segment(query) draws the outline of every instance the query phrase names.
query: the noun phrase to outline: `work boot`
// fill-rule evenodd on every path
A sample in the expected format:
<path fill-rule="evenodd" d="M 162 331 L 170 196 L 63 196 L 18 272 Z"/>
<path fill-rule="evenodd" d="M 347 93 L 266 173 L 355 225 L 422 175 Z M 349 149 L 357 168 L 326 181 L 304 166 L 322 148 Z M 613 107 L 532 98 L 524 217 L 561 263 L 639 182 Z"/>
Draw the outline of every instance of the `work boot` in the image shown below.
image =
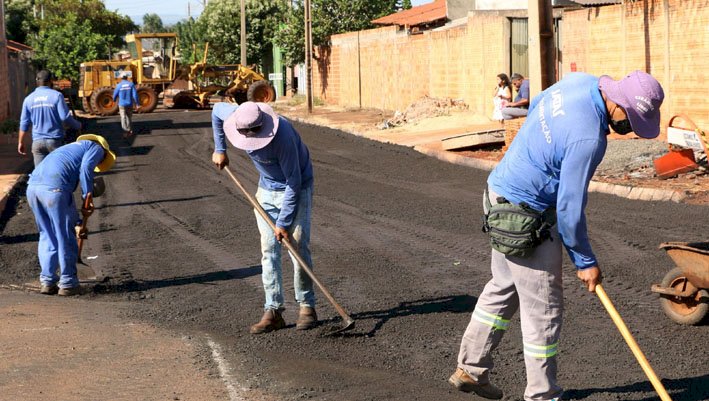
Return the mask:
<path fill-rule="evenodd" d="M 57 285 L 53 284 L 49 285 L 41 285 L 40 292 L 40 294 L 49 295 L 56 295 L 59 289 Z"/>
<path fill-rule="evenodd" d="M 460 391 L 469 393 L 473 392 L 484 398 L 491 399 L 500 399 L 503 397 L 503 393 L 500 389 L 489 383 L 481 384 L 476 381 L 466 372 L 462 368 L 457 368 L 454 374 L 449 378 L 449 382 Z"/>
<path fill-rule="evenodd" d="M 316 326 L 318 318 L 315 309 L 312 307 L 305 306 L 301 306 L 298 319 L 296 323 L 296 330 L 307 330 L 312 328 Z"/>
<path fill-rule="evenodd" d="M 58 295 L 61 296 L 73 296 L 80 295 L 82 291 L 80 286 L 74 286 L 76 287 L 60 288 L 58 291 Z"/>
<path fill-rule="evenodd" d="M 250 334 L 260 334 L 265 333 L 284 328 L 286 324 L 279 310 L 269 309 L 265 311 L 265 312 L 260 321 L 256 324 L 250 327 Z"/>

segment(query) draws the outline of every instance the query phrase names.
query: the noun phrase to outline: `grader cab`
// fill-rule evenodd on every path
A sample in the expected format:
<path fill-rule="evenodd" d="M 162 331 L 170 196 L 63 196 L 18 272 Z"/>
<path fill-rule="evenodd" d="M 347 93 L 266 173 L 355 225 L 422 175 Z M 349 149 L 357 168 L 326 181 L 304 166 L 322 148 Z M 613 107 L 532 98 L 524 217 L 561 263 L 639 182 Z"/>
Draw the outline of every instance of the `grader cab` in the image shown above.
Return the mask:
<path fill-rule="evenodd" d="M 166 108 L 178 105 L 208 107 L 210 97 L 216 93 L 240 103 L 245 100 L 268 102 L 275 100 L 275 92 L 264 76 L 247 67 L 238 65 L 206 65 L 206 54 L 201 62 L 180 66 L 176 33 L 152 33 L 150 34 L 132 34 L 126 36 L 129 56 L 123 61 L 89 61 L 81 64 L 81 76 L 78 94 L 81 99 L 84 110 L 90 113 L 104 116 L 117 114 L 119 105 L 113 99 L 113 91 L 124 74 L 130 76 L 137 89 L 139 104 L 138 113 L 150 113 L 156 108 L 161 94 Z"/>

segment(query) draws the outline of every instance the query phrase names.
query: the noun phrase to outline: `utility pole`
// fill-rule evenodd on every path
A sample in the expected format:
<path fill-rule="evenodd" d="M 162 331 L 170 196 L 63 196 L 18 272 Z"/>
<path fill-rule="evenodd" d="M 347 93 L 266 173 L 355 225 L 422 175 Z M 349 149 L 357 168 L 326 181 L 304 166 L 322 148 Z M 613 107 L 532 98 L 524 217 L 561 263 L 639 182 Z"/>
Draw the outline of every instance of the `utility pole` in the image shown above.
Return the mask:
<path fill-rule="evenodd" d="M 555 49 L 553 27 L 553 18 L 551 0 L 528 0 L 529 23 L 528 28 L 529 45 L 528 49 L 529 55 L 530 87 L 530 97 L 533 97 L 556 82 L 556 64 Z"/>
<path fill-rule="evenodd" d="M 241 30 L 240 31 L 240 43 L 241 53 L 240 57 L 242 66 L 247 66 L 246 35 L 246 25 L 245 4 L 245 0 L 241 0 L 240 19 Z"/>
<path fill-rule="evenodd" d="M 306 98 L 308 113 L 312 113 L 313 104 L 312 93 L 312 53 L 311 18 L 311 5 L 310 0 L 304 0 L 305 24 L 305 54 L 306 76 L 307 83 L 306 84 Z"/>

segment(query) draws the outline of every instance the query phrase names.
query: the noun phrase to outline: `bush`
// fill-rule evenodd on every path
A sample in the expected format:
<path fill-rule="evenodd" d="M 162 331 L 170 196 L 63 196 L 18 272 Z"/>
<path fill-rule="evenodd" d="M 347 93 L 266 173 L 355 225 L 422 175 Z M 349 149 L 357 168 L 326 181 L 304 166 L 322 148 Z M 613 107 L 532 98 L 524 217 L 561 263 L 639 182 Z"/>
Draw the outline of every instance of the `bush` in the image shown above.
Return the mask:
<path fill-rule="evenodd" d="M 4 134 L 8 134 L 9 135 L 17 133 L 19 129 L 19 123 L 17 120 L 11 119 L 7 119 L 0 123 L 0 132 Z"/>

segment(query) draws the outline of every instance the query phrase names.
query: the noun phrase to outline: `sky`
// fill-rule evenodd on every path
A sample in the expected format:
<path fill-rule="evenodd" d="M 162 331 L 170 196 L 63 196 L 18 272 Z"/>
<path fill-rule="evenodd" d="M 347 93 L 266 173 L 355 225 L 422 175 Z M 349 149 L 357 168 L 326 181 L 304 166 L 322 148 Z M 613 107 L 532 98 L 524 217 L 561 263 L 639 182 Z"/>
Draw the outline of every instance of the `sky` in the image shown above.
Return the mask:
<path fill-rule="evenodd" d="M 104 0 L 107 9 L 113 11 L 117 11 L 121 14 L 130 16 L 136 24 L 141 24 L 143 15 L 150 13 L 155 13 L 159 15 L 165 25 L 173 24 L 188 17 L 188 5 L 189 3 L 190 13 L 195 18 L 200 14 L 203 9 L 203 0 Z M 434 1 L 432 0 L 412 0 L 412 5 L 416 6 Z"/>

